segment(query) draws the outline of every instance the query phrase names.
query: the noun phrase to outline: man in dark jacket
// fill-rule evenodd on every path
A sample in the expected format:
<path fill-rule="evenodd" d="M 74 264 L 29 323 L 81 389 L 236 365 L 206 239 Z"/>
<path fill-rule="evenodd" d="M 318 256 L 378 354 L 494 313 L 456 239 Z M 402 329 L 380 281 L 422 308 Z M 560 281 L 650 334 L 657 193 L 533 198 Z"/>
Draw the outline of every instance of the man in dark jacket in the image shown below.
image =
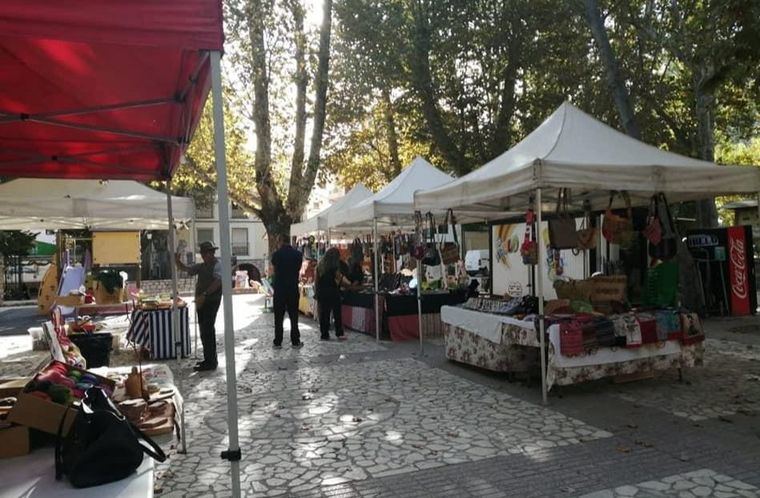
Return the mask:
<path fill-rule="evenodd" d="M 284 333 L 283 326 L 284 317 L 286 310 L 290 320 L 290 338 L 293 347 L 298 348 L 304 344 L 300 341 L 300 333 L 298 329 L 298 311 L 299 291 L 298 287 L 299 275 L 303 259 L 302 254 L 291 246 L 288 235 L 280 235 L 278 239 L 279 247 L 272 255 L 271 260 L 273 271 L 273 287 L 274 291 L 273 302 L 275 325 L 275 337 L 273 343 L 275 348 L 281 348 Z"/>
<path fill-rule="evenodd" d="M 216 247 L 213 242 L 205 241 L 200 244 L 200 251 L 203 262 L 190 266 L 185 265 L 182 261 L 179 253 L 175 255 L 177 267 L 192 276 L 197 275 L 195 291 L 195 305 L 197 313 L 201 339 L 203 346 L 204 360 L 193 368 L 197 371 L 215 370 L 218 364 L 216 346 L 215 320 L 222 298 L 221 264 L 215 255 Z"/>

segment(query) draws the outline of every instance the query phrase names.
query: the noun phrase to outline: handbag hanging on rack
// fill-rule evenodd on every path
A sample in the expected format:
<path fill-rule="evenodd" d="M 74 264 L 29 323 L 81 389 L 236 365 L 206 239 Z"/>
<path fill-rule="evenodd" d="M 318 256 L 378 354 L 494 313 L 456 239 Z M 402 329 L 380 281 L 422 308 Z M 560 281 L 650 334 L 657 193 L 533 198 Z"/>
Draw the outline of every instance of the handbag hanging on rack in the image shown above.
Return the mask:
<path fill-rule="evenodd" d="M 650 200 L 649 211 L 645 228 L 641 232 L 650 244 L 656 245 L 659 244 L 662 239 L 662 226 L 657 211 L 657 196 L 653 195 Z"/>
<path fill-rule="evenodd" d="M 568 201 L 569 191 L 565 188 L 559 189 L 556 211 L 554 218 L 548 220 L 550 245 L 556 249 L 576 249 L 578 245 L 578 238 L 575 220 L 569 213 L 568 206 Z"/>
<path fill-rule="evenodd" d="M 535 221 L 535 215 L 533 209 L 528 209 L 525 216 L 525 232 L 523 242 L 520 248 L 520 252 L 522 257 L 523 263 L 527 265 L 536 265 L 538 262 L 538 245 L 535 239 L 534 227 Z"/>
<path fill-rule="evenodd" d="M 675 257 L 678 250 L 677 240 L 678 236 L 666 198 L 663 193 L 659 193 L 655 198 L 655 210 L 660 223 L 662 227 L 662 232 L 659 242 L 655 243 L 650 243 L 648 252 L 650 257 L 661 260 L 666 261 Z"/>
<path fill-rule="evenodd" d="M 460 258 L 460 252 L 456 229 L 456 220 L 454 216 L 453 211 L 449 209 L 446 216 L 446 226 L 450 228 L 453 233 L 454 242 L 445 242 L 441 249 L 441 257 L 444 264 L 455 264 Z"/>
<path fill-rule="evenodd" d="M 629 247 L 634 239 L 634 235 L 632 223 L 632 211 L 630 199 L 626 191 L 619 194 L 624 199 L 626 210 L 626 216 L 621 216 L 613 213 L 612 208 L 613 198 L 614 200 L 614 191 L 610 196 L 608 207 L 605 213 L 602 228 L 603 235 L 607 241 L 613 244 L 617 244 L 624 248 Z"/>
<path fill-rule="evenodd" d="M 582 250 L 586 250 L 595 249 L 597 244 L 597 229 L 591 225 L 591 208 L 587 201 L 584 205 L 584 217 L 582 221 L 581 228 L 577 230 L 577 249 Z"/>
<path fill-rule="evenodd" d="M 428 225 L 428 240 L 425 247 L 425 254 L 421 262 L 427 266 L 435 266 L 440 265 L 441 261 L 439 254 L 435 237 L 435 221 L 432 213 L 427 213 Z"/>

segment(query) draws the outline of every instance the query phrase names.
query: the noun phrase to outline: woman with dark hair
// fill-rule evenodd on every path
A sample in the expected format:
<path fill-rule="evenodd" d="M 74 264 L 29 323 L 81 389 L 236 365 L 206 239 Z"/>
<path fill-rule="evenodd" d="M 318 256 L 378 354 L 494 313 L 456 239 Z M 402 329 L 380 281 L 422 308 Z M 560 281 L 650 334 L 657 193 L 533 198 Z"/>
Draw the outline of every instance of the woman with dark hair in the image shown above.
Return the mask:
<path fill-rule="evenodd" d="M 341 269 L 340 252 L 334 247 L 327 250 L 317 266 L 315 286 L 318 309 L 321 336 L 321 340 L 329 340 L 330 317 L 332 313 L 335 325 L 335 334 L 338 339 L 344 339 L 341 317 L 341 307 L 340 290 L 341 286 L 349 286 L 350 282 L 345 277 Z"/>

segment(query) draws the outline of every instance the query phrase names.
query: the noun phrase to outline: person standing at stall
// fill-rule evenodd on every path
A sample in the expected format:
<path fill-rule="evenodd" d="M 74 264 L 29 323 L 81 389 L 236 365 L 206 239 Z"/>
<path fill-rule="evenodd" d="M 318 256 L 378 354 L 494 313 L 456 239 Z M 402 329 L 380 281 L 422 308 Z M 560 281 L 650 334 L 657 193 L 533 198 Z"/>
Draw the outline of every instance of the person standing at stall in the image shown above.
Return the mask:
<path fill-rule="evenodd" d="M 321 340 L 330 340 L 329 330 L 332 315 L 335 326 L 335 334 L 338 339 L 345 339 L 341 316 L 341 298 L 340 291 L 341 287 L 348 287 L 352 285 L 344 275 L 341 266 L 347 266 L 341 261 L 339 250 L 333 246 L 324 254 L 317 267 L 315 286 L 315 297 L 318 303 L 318 309 Z"/>
<path fill-rule="evenodd" d="M 216 336 L 215 325 L 216 317 L 222 298 L 222 270 L 220 261 L 215 256 L 216 247 L 212 241 L 203 241 L 199 247 L 203 262 L 189 266 L 184 264 L 179 253 L 175 253 L 175 260 L 178 268 L 192 276 L 197 276 L 195 288 L 195 305 L 203 350 L 204 360 L 195 365 L 194 370 L 199 371 L 216 370 L 218 363 L 216 345 Z"/>
<path fill-rule="evenodd" d="M 275 335 L 273 343 L 275 348 L 281 348 L 284 334 L 283 322 L 286 311 L 290 320 L 290 337 L 293 348 L 300 348 L 303 344 L 300 339 L 300 333 L 298 327 L 298 306 L 299 296 L 298 281 L 303 259 L 302 253 L 293 248 L 287 235 L 279 235 L 278 240 L 279 247 L 272 255 L 271 260 L 273 279 L 273 302 L 275 325 Z"/>

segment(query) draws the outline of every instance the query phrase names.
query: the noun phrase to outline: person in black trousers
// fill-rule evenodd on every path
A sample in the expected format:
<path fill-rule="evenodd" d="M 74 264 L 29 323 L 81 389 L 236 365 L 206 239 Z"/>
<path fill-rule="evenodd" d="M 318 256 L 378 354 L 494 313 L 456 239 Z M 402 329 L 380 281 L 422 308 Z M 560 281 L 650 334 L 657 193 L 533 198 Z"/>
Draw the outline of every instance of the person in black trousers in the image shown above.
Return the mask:
<path fill-rule="evenodd" d="M 216 336 L 215 325 L 216 317 L 222 298 L 221 263 L 215 256 L 216 246 L 211 241 L 205 241 L 200 244 L 200 252 L 203 262 L 189 266 L 184 264 L 179 253 L 175 254 L 175 258 L 178 268 L 186 272 L 192 276 L 197 275 L 195 291 L 195 306 L 197 311 L 201 340 L 203 347 L 204 360 L 195 365 L 194 370 L 199 371 L 215 370 L 218 364 L 216 346 Z"/>
<path fill-rule="evenodd" d="M 303 259 L 302 254 L 291 246 L 288 235 L 280 235 L 278 239 L 279 249 L 272 254 L 271 261 L 273 272 L 273 287 L 274 291 L 273 300 L 275 327 L 275 335 L 273 343 L 275 348 L 281 348 L 284 334 L 283 326 L 284 316 L 287 311 L 290 321 L 290 338 L 293 347 L 300 348 L 303 344 L 300 339 L 300 333 L 298 327 L 298 306 L 299 296 L 298 281 Z"/>
<path fill-rule="evenodd" d="M 341 298 L 340 291 L 341 287 L 348 287 L 352 285 L 344 276 L 347 267 L 340 259 L 340 254 L 337 248 L 332 247 L 328 250 L 320 261 L 317 268 L 315 285 L 320 327 L 321 340 L 329 340 L 330 319 L 332 314 L 335 325 L 335 334 L 338 339 L 345 339 L 342 326 L 341 311 Z"/>

